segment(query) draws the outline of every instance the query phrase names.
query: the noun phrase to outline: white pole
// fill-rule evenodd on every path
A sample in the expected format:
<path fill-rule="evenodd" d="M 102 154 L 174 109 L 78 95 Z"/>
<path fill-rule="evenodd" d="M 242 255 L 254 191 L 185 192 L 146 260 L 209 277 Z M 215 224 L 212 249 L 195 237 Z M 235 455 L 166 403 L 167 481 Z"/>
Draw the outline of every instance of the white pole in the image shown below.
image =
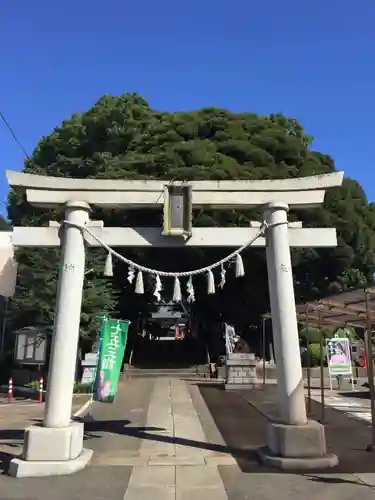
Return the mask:
<path fill-rule="evenodd" d="M 43 426 L 57 428 L 69 426 L 71 419 L 72 402 L 77 354 L 85 264 L 85 248 L 84 239 L 80 230 L 72 226 L 64 225 L 62 237 L 62 255 L 57 295 L 55 320 L 50 362 L 44 419 Z M 80 225 L 85 225 L 89 218 L 89 206 L 86 202 L 76 201 L 69 201 L 66 205 L 65 220 Z"/>
<path fill-rule="evenodd" d="M 279 400 L 280 416 L 283 423 L 291 425 L 302 425 L 307 423 L 304 389 L 299 343 L 293 281 L 288 233 L 288 221 L 287 217 L 288 205 L 276 202 L 267 204 L 265 211 L 265 219 L 269 226 L 267 230 L 267 243 L 266 252 L 272 322 Z"/>
<path fill-rule="evenodd" d="M 328 370 L 329 379 L 330 389 L 331 393 L 333 389 L 332 384 L 332 379 L 330 367 L 330 360 L 328 352 L 329 352 L 328 350 L 329 340 L 327 340 L 326 343 L 327 362 Z"/>

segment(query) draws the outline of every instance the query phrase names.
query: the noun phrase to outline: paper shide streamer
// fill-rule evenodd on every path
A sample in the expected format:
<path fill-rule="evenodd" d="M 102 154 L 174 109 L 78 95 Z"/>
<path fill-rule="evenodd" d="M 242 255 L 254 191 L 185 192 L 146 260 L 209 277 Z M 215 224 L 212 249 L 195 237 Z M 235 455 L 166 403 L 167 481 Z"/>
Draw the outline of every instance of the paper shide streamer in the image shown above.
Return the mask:
<path fill-rule="evenodd" d="M 207 274 L 207 293 L 210 294 L 215 294 L 215 283 L 214 276 L 212 270 L 209 270 Z"/>
<path fill-rule="evenodd" d="M 177 303 L 180 302 L 181 302 L 182 298 L 181 289 L 181 284 L 178 276 L 176 276 L 174 280 L 173 296 L 172 300 Z"/>
<path fill-rule="evenodd" d="M 112 256 L 111 252 L 108 252 L 106 259 L 103 273 L 105 277 L 113 277 L 113 269 Z"/>
<path fill-rule="evenodd" d="M 127 279 L 130 284 L 134 281 L 135 275 L 135 270 L 134 266 L 129 266 Z"/>
<path fill-rule="evenodd" d="M 157 273 L 155 280 L 155 286 L 153 294 L 158 302 L 160 302 L 161 298 L 162 283 L 159 275 Z"/>
<path fill-rule="evenodd" d="M 236 263 L 235 274 L 236 278 L 241 277 L 242 277 L 245 275 L 244 268 L 243 260 L 240 254 L 238 253 L 236 257 Z"/>
<path fill-rule="evenodd" d="M 137 273 L 136 265 L 129 265 L 127 278 L 128 282 L 132 284 L 135 278 L 135 286 L 134 290 L 136 294 L 144 294 L 144 282 L 143 271 L 139 269 Z M 182 301 L 182 291 L 180 277 L 178 274 L 174 276 L 173 293 L 172 301 L 177 303 Z M 153 294 L 157 301 L 161 302 L 161 294 L 163 287 L 160 274 L 154 271 L 155 281 Z M 211 267 L 206 271 L 207 287 L 207 293 L 211 295 L 215 294 L 215 277 Z M 195 293 L 192 275 L 188 275 L 188 279 L 186 284 L 187 302 L 191 303 L 195 301 Z M 243 260 L 239 252 L 235 257 L 235 274 L 236 278 L 245 276 Z M 112 253 L 108 252 L 104 268 L 104 276 L 109 277 L 113 277 L 113 270 Z M 227 270 L 225 268 L 223 263 L 220 264 L 220 281 L 218 285 L 222 290 L 225 287 Z"/>
<path fill-rule="evenodd" d="M 64 219 L 63 224 L 80 229 L 82 233 L 86 233 L 107 251 L 107 255 L 103 272 L 104 276 L 113 277 L 113 265 L 112 258 L 115 257 L 128 265 L 128 269 L 127 280 L 131 285 L 136 277 L 135 288 L 135 293 L 140 294 L 144 294 L 144 283 L 143 272 L 155 276 L 155 285 L 153 293 L 157 300 L 161 300 L 161 295 L 162 287 L 161 277 L 174 277 L 173 296 L 173 301 L 178 302 L 182 301 L 181 285 L 180 278 L 187 277 L 188 279 L 186 286 L 187 298 L 187 302 L 194 302 L 195 295 L 192 277 L 200 275 L 206 275 L 207 281 L 207 290 L 208 294 L 215 294 L 215 278 L 212 270 L 221 267 L 219 287 L 223 288 L 226 281 L 226 271 L 223 264 L 227 263 L 230 264 L 235 260 L 235 275 L 237 278 L 245 276 L 243 260 L 241 254 L 246 248 L 250 247 L 255 240 L 264 235 L 273 226 L 264 221 L 262 222 L 259 232 L 249 241 L 243 245 L 238 249 L 219 261 L 209 266 L 188 272 L 164 272 L 142 266 L 123 256 L 111 248 L 94 233 L 90 229 L 87 225 L 78 225 Z M 289 224 L 286 220 L 284 224 Z"/>
<path fill-rule="evenodd" d="M 223 264 L 221 265 L 220 280 L 219 286 L 222 290 L 224 288 L 226 280 L 226 271 Z"/>
<path fill-rule="evenodd" d="M 138 271 L 137 278 L 136 276 L 135 293 L 138 294 L 144 294 L 144 288 L 143 275 L 142 271 Z"/>
<path fill-rule="evenodd" d="M 195 300 L 195 293 L 194 289 L 192 276 L 190 276 L 187 282 L 186 289 L 188 295 L 187 296 L 187 302 L 190 303 L 194 302 Z"/>
<path fill-rule="evenodd" d="M 153 294 L 158 302 L 161 300 L 161 293 L 163 289 L 162 278 L 174 277 L 172 300 L 177 303 L 182 301 L 182 291 L 180 278 L 187 277 L 186 290 L 187 295 L 186 299 L 189 304 L 195 301 L 195 292 L 193 282 L 193 276 L 205 274 L 207 281 L 207 293 L 211 295 L 215 293 L 215 277 L 212 269 L 220 268 L 220 275 L 219 288 L 223 289 L 226 283 L 226 276 L 227 270 L 224 265 L 226 263 L 235 263 L 235 277 L 239 278 L 245 275 L 244 265 L 241 253 L 244 249 L 250 246 L 256 239 L 264 234 L 268 226 L 262 223 L 261 229 L 257 235 L 251 241 L 223 259 L 210 266 L 189 272 L 182 272 L 176 273 L 159 271 L 141 266 L 115 252 L 104 243 L 86 227 L 81 229 L 86 231 L 104 247 L 108 250 L 103 273 L 105 277 L 113 277 L 113 268 L 112 255 L 124 261 L 128 266 L 127 280 L 131 285 L 135 279 L 135 286 L 134 290 L 136 294 L 144 294 L 145 290 L 143 273 L 150 274 L 155 277 L 155 281 Z"/>

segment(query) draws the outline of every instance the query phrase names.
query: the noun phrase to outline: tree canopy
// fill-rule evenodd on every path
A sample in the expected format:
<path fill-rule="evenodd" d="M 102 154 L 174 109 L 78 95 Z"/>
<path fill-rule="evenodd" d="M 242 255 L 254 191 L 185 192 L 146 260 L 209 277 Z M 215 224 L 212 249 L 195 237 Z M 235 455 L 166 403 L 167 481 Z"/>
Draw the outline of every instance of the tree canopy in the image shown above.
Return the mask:
<path fill-rule="evenodd" d="M 0 231 L 5 231 L 10 230 L 10 227 L 6 220 L 5 220 L 3 216 L 0 215 Z"/>
<path fill-rule="evenodd" d="M 207 108 L 195 111 L 173 113 L 155 110 L 138 94 L 126 94 L 118 97 L 105 95 L 87 112 L 74 114 L 40 141 L 32 155 L 25 163 L 25 172 L 75 178 L 207 180 L 277 179 L 328 173 L 336 170 L 331 156 L 312 150 L 313 140 L 296 120 L 279 114 L 260 116 L 254 113 L 233 113 L 225 109 Z M 375 268 L 375 206 L 367 201 L 364 191 L 355 180 L 345 179 L 342 187 L 329 190 L 322 208 L 291 212 L 290 220 L 301 220 L 305 227 L 337 227 L 340 245 L 334 249 L 314 249 L 294 250 L 292 254 L 297 300 L 306 300 L 371 281 Z M 207 296 L 204 283 L 197 278 L 195 312 L 212 318 L 218 311 L 241 328 L 259 321 L 259 315 L 269 309 L 268 290 L 264 251 L 249 248 L 244 255 L 246 277 L 235 281 L 229 274 L 225 288 L 212 296 Z M 52 324 L 59 250 L 49 249 L 20 249 L 18 253 L 20 276 L 13 308 L 17 313 L 12 317 L 16 327 L 32 324 Z M 102 250 L 89 250 L 87 268 L 95 270 L 86 278 L 82 322 L 82 335 L 89 337 L 95 333 L 98 314 L 111 310 L 113 314 L 131 318 L 148 307 L 152 286 L 148 286 L 144 297 L 135 296 L 126 279 L 126 270 L 122 263 L 117 263 L 115 277 L 109 281 L 101 276 L 104 257 Z M 196 249 L 184 250 L 152 249 L 146 250 L 126 250 L 128 257 L 155 268 L 174 271 L 192 269 L 212 262 L 228 252 L 218 249 Z M 63 214 L 30 207 L 20 193 L 14 190 L 9 197 L 9 216 L 13 225 L 42 225 L 53 219 L 61 219 Z M 160 225 L 161 214 L 149 211 L 123 212 L 116 210 L 98 210 L 91 215 L 109 226 Z M 235 210 L 224 212 L 201 211 L 194 214 L 194 224 L 202 226 L 214 225 L 243 226 L 261 215 L 258 210 Z M 167 285 L 164 295 L 172 295 Z"/>

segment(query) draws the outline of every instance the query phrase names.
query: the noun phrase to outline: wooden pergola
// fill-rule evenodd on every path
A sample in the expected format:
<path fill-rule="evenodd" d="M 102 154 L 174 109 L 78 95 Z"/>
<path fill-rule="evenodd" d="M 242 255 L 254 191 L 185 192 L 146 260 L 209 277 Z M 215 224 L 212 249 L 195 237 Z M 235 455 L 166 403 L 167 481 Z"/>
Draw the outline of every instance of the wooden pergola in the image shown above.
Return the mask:
<path fill-rule="evenodd" d="M 347 326 L 362 330 L 365 349 L 367 359 L 375 359 L 374 350 L 371 335 L 372 326 L 375 325 L 375 287 L 371 287 L 360 289 L 354 289 L 326 297 L 322 299 L 301 304 L 296 305 L 297 321 L 307 326 L 315 326 L 319 328 L 326 327 L 343 327 Z M 375 450 L 375 397 L 374 374 L 373 363 L 369 362 L 367 365 L 367 371 L 368 385 L 370 393 L 372 425 L 371 426 L 371 443 L 366 449 L 369 451 Z M 324 395 L 325 390 L 324 385 L 324 368 L 323 357 L 321 357 L 320 368 L 321 402 L 321 421 L 324 421 L 325 410 Z M 271 319 L 271 314 L 267 313 L 262 316 L 263 330 L 263 386 L 265 383 L 265 324 L 267 319 Z M 310 370 L 309 367 L 307 372 L 308 384 L 308 408 L 311 400 Z M 321 350 L 323 348 L 324 336 L 322 335 L 320 339 Z"/>
<path fill-rule="evenodd" d="M 320 327 L 327 326 L 333 326 L 342 327 L 346 326 L 364 329 L 371 329 L 372 323 L 375 323 L 375 287 L 370 288 L 353 290 L 333 295 L 317 301 L 297 305 L 297 318 L 299 322 Z"/>
<path fill-rule="evenodd" d="M 347 326 L 355 328 L 367 329 L 371 330 L 371 325 L 375 323 L 375 287 L 351 290 L 337 294 L 315 301 L 299 304 L 296 307 L 298 322 L 319 327 L 329 326 L 334 327 L 343 327 Z M 269 312 L 262 317 L 266 319 L 271 318 L 271 314 Z"/>

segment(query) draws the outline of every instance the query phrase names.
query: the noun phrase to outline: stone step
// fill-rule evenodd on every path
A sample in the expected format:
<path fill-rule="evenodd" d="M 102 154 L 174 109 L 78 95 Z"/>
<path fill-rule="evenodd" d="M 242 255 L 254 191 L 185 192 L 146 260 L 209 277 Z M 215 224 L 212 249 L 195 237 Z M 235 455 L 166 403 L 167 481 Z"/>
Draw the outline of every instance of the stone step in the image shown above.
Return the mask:
<path fill-rule="evenodd" d="M 200 377 L 209 375 L 209 369 L 205 366 L 182 368 L 142 368 L 130 367 L 125 370 L 124 373 L 125 376 L 136 377 L 176 377 L 180 378 L 189 377 Z"/>

